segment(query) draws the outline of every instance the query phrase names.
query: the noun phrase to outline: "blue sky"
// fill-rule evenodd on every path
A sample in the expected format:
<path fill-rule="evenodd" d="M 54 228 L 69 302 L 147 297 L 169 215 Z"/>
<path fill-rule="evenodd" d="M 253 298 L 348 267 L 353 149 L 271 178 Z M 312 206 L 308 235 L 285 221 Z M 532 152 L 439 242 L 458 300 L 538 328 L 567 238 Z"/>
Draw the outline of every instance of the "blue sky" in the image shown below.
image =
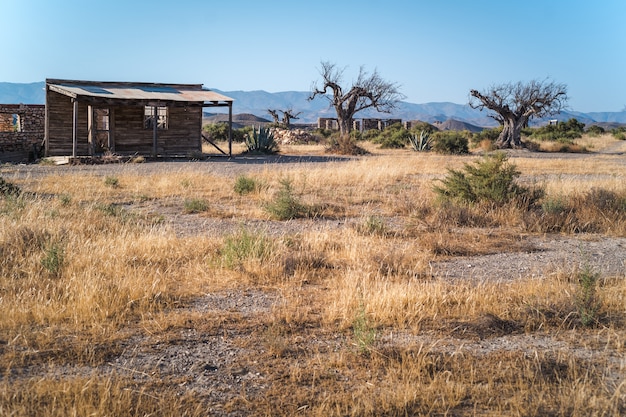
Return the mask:
<path fill-rule="evenodd" d="M 493 84 L 549 78 L 568 85 L 570 109 L 581 111 L 620 111 L 626 108 L 626 0 L 533 0 L 515 1 L 505 0 L 317 1 L 241 0 L 111 0 L 105 1 L 63 0 L 0 0 L 0 37 L 2 41 L 1 82 L 33 82 L 51 78 L 95 80 L 197 83 L 222 90 L 309 91 L 313 81 L 319 80 L 320 61 L 330 61 L 345 69 L 345 84 L 350 84 L 361 66 L 370 71 L 377 69 L 384 79 L 398 83 L 407 101 L 416 103 L 443 102 L 467 103 L 469 89 L 484 89 Z"/>

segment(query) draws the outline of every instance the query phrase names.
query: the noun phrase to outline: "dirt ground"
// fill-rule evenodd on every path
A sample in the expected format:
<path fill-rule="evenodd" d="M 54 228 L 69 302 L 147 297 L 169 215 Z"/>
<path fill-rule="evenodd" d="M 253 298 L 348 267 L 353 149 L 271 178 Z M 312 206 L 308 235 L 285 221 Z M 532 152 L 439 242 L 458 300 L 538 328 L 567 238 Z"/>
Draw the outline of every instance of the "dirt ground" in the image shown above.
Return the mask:
<path fill-rule="evenodd" d="M 223 406 L 243 396 L 253 396 L 266 388 L 274 377 L 254 359 L 263 356 L 266 345 L 250 341 L 260 337 L 258 323 L 268 323 L 268 316 L 281 301 L 282 294 L 268 290 L 249 289 L 207 293 L 179 310 L 191 316 L 204 315 L 209 319 L 219 317 L 221 325 L 192 326 L 169 334 L 154 336 L 149 333 L 136 332 L 120 346 L 120 354 L 96 369 L 70 366 L 60 369 L 24 369 L 19 372 L 31 376 L 60 375 L 124 374 L 141 383 L 169 380 L 178 385 L 181 392 L 193 392 L 207 399 L 214 415 L 241 415 L 236 411 L 224 410 Z M 523 251 L 475 256 L 461 256 L 431 265 L 432 276 L 453 280 L 477 280 L 490 279 L 503 281 L 582 269 L 586 264 L 605 277 L 626 277 L 626 238 L 586 235 L 527 236 Z M 282 168 L 341 161 L 349 158 L 316 156 L 227 158 L 218 157 L 199 162 L 167 161 L 136 164 L 60 166 L 25 165 L 1 167 L 0 174 L 8 181 L 24 177 L 35 178 L 52 174 L 82 172 L 94 175 L 149 174 L 160 172 L 201 172 L 233 177 L 242 173 L 265 169 L 268 164 L 281 164 Z M 580 358 L 591 358 L 603 349 L 579 342 L 568 331 L 557 335 L 537 333 L 528 334 L 504 327 L 494 319 L 486 317 L 464 336 L 452 335 L 442 339 L 439 335 L 433 350 L 442 352 L 471 351 L 475 354 L 486 354 L 495 350 L 524 350 L 528 352 L 549 351 L 556 355 L 565 354 Z M 180 236 L 208 233 L 219 229 L 224 233 L 236 230 L 242 224 L 226 219 L 215 219 L 184 213 L 177 207 L 161 207 L 159 212 L 164 216 L 165 223 Z M 345 332 L 327 333 L 311 330 L 306 338 L 289 339 L 290 349 L 322 353 L 336 351 L 349 343 Z M 249 222 L 248 227 L 260 227 L 282 233 L 312 228 L 337 228 L 346 226 L 337 222 L 304 219 L 286 222 Z M 384 330 L 379 336 L 379 344 L 399 347 L 433 343 L 428 332 L 416 334 L 405 331 Z M 617 387 L 625 381 L 626 358 L 618 352 L 601 351 L 603 355 L 609 355 L 610 367 L 607 371 Z M 146 205 L 132 209 L 152 211 L 158 208 Z M 623 147 L 607 150 L 612 153 L 624 152 Z M 563 158 L 577 158 L 585 156 L 567 154 Z"/>

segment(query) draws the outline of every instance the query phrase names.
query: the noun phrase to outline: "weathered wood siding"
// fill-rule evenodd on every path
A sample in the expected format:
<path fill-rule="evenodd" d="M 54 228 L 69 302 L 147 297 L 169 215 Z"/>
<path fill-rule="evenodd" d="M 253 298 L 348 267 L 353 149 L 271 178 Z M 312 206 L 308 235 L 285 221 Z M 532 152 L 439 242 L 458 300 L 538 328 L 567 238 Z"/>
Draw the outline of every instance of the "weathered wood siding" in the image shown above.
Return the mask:
<path fill-rule="evenodd" d="M 157 153 L 165 155 L 185 155 L 191 152 L 201 150 L 201 138 L 202 106 L 188 106 L 186 107 L 168 107 L 168 129 L 158 129 Z M 151 154 L 153 150 L 153 132 L 152 128 L 145 129 L 144 124 L 144 105 L 139 106 L 128 106 L 112 107 L 113 119 L 112 129 L 116 153 L 128 153 Z"/>
<path fill-rule="evenodd" d="M 114 146 L 115 153 L 149 155 L 153 154 L 153 130 L 144 128 L 144 112 L 145 106 L 141 104 L 131 104 L 125 105 L 122 101 L 121 105 L 102 104 L 94 104 L 94 107 L 109 108 L 111 112 L 110 125 L 110 131 Z M 201 151 L 202 108 L 200 103 L 192 104 L 185 106 L 168 106 L 168 129 L 158 129 L 157 153 L 161 155 L 185 155 L 195 151 Z M 71 98 L 62 94 L 47 90 L 47 141 L 46 145 L 47 155 L 51 156 L 72 154 L 73 137 L 73 104 Z M 77 155 L 89 155 L 88 130 L 88 117 L 89 105 L 83 102 L 78 104 Z"/>
<path fill-rule="evenodd" d="M 70 97 L 51 91 L 47 91 L 46 102 L 47 122 L 47 132 L 46 155 L 51 156 L 72 155 L 73 137 L 73 104 Z M 79 103 L 78 110 L 77 149 L 77 155 L 88 155 L 88 106 L 84 103 Z"/>

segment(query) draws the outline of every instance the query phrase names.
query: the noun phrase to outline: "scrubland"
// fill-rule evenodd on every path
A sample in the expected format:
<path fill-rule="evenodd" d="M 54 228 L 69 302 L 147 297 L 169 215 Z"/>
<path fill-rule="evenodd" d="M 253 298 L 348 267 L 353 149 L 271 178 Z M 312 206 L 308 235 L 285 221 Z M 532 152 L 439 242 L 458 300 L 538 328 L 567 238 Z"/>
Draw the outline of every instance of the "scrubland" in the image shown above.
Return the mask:
<path fill-rule="evenodd" d="M 626 251 L 626 165 L 622 142 L 603 138 L 583 138 L 596 147 L 584 155 L 513 153 L 509 159 L 521 173 L 518 181 L 546 191 L 537 206 L 442 203 L 432 190 L 435 181 L 479 156 L 445 156 L 401 150 L 371 150 L 373 155 L 322 162 L 322 149 L 313 145 L 284 147 L 283 154 L 320 155 L 314 162 L 287 163 L 195 162 L 168 166 L 161 172 L 141 168 L 160 163 L 149 162 L 131 171 L 113 166 L 106 170 L 51 166 L 35 175 L 13 166 L 0 166 L 0 175 L 22 191 L 0 196 L 0 415 L 23 416 L 239 415 L 384 416 L 426 415 L 611 416 L 626 415 L 626 265 L 618 255 Z M 532 264 L 533 273 L 503 274 L 509 260 L 544 252 L 569 261 Z M 475 256 L 494 260 L 489 271 L 457 277 L 445 269 L 472 263 Z M 541 241 L 561 238 L 580 243 L 578 253 L 559 253 L 559 246 L 542 247 Z M 611 252 L 611 268 L 601 269 L 593 258 Z M 623 152 L 596 153 L 609 148 Z"/>

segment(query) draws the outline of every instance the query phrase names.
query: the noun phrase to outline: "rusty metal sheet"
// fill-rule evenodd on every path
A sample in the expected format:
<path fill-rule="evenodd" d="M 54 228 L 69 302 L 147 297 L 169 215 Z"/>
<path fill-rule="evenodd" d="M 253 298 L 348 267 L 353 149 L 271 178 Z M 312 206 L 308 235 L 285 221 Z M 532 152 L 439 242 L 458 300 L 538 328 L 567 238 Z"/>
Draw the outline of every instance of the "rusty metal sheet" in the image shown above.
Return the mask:
<path fill-rule="evenodd" d="M 215 92 L 208 90 L 177 85 L 173 86 L 163 85 L 146 85 L 138 84 L 135 86 L 126 83 L 118 85 L 105 83 L 99 85 L 64 83 L 50 84 L 49 87 L 55 91 L 74 98 L 87 97 L 117 100 L 130 100 L 174 102 L 220 102 L 225 103 L 234 101 L 233 99 Z"/>

